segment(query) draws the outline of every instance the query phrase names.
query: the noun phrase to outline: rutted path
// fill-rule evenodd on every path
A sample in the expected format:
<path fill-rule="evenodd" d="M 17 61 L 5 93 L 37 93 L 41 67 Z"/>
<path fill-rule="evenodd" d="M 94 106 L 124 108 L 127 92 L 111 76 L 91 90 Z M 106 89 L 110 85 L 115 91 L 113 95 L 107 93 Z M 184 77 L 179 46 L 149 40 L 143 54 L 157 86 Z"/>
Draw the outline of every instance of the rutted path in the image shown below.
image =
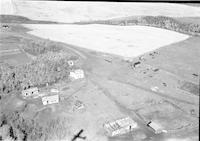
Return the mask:
<path fill-rule="evenodd" d="M 106 81 L 105 78 L 100 78 L 92 76 L 91 78 L 90 75 L 88 79 L 102 91 L 106 97 L 108 97 L 110 100 L 114 102 L 121 112 L 133 118 L 133 120 L 137 122 L 139 126 L 139 128 L 143 129 L 142 130 L 149 138 L 154 136 L 155 134 L 150 130 L 148 128 L 142 119 L 140 119 L 135 112 L 135 111 L 132 110 L 127 108 L 116 100 L 115 97 L 112 96 L 112 94 L 110 94 L 109 90 L 102 86 L 101 85 L 100 83 L 103 83 L 103 81 Z"/>

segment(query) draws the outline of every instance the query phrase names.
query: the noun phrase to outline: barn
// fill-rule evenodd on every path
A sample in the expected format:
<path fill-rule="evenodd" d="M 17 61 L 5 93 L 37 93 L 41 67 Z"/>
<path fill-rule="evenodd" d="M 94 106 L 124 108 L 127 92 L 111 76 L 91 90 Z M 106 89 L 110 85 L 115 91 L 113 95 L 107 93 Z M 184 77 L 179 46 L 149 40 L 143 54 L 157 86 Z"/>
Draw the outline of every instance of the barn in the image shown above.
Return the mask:
<path fill-rule="evenodd" d="M 82 69 L 78 69 L 76 70 L 75 70 L 71 72 L 70 71 L 69 77 L 73 80 L 84 78 L 84 71 Z"/>

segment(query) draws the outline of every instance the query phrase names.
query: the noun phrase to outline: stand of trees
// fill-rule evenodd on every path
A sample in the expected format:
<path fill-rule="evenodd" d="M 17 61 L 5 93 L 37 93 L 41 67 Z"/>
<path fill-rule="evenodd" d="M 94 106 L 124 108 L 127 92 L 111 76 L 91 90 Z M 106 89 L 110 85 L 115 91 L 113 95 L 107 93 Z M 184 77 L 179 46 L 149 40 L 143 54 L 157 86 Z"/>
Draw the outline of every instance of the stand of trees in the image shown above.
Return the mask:
<path fill-rule="evenodd" d="M 13 111 L 15 112 L 11 112 L 4 114 L 3 113 L 0 117 L 0 136 L 3 140 L 7 140 L 14 141 L 14 140 L 21 141 L 36 141 L 55 140 L 61 140 L 66 138 L 70 133 L 67 119 L 63 117 L 57 117 L 53 119 L 48 120 L 44 123 L 39 123 L 38 119 L 25 118 L 17 111 Z"/>
<path fill-rule="evenodd" d="M 73 68 L 69 68 L 67 60 L 71 57 L 70 54 L 66 53 L 58 52 L 49 52 L 45 54 L 43 54 L 38 56 L 36 60 L 34 60 L 29 64 L 27 64 L 19 66 L 14 66 L 14 67 L 4 63 L 0 65 L 0 92 L 3 93 L 9 93 L 16 90 L 20 90 L 31 87 L 32 86 L 42 86 L 46 84 L 47 83 L 54 83 L 61 79 L 67 79 L 70 71 Z"/>
<path fill-rule="evenodd" d="M 94 23 L 98 24 L 102 24 L 119 25 L 125 25 L 123 26 L 130 25 L 141 25 L 157 27 L 171 30 L 175 31 L 192 35 L 200 35 L 200 26 L 199 24 L 187 23 L 183 23 L 175 19 L 170 17 L 160 16 L 143 16 L 139 17 L 131 17 L 118 19 L 104 20 L 99 21 L 85 22 L 80 22 L 76 24 L 94 24 Z"/>

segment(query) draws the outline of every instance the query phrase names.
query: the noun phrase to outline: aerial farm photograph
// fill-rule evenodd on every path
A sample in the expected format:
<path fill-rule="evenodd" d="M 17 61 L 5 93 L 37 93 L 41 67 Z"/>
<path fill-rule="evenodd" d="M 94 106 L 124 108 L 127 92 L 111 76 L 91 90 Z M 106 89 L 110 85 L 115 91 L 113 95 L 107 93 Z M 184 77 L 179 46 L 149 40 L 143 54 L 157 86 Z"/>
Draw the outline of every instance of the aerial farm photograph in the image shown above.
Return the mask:
<path fill-rule="evenodd" d="M 200 53 L 200 4 L 192 2 L 149 2 L 81 1 L 4 0 L 0 0 L 0 141 L 199 141 L 199 121 Z"/>

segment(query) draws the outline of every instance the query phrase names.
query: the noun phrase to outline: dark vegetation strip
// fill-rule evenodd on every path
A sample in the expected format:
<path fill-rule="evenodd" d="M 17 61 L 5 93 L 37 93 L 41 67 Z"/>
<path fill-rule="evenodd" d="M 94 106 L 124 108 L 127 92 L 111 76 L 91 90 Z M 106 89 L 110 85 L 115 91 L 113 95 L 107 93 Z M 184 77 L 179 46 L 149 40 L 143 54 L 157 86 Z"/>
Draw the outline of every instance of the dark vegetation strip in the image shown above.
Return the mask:
<path fill-rule="evenodd" d="M 36 141 L 55 140 L 59 140 L 64 138 L 69 134 L 68 119 L 67 119 L 63 117 L 58 117 L 51 119 L 47 119 L 44 123 L 40 123 L 37 119 L 32 119 L 25 117 L 23 117 L 21 113 L 23 111 L 16 111 L 12 112 L 8 112 L 1 115 L 0 116 L 0 124 L 2 124 L 1 122 L 4 120 L 6 120 L 5 124 L 3 124 L 0 128 L 4 128 L 4 133 L 2 133 L 2 138 L 11 138 L 12 140 L 29 141 Z"/>
<path fill-rule="evenodd" d="M 29 54 L 35 58 L 30 63 L 19 65 L 12 65 L 6 62 L 6 60 L 2 60 L 0 64 L 0 94 L 7 94 L 13 92 L 20 92 L 21 90 L 35 86 L 40 87 L 45 86 L 46 83 L 51 84 L 55 83 L 60 80 L 68 79 L 69 71 L 79 66 L 74 66 L 73 68 L 68 66 L 68 60 L 72 60 L 77 61 L 81 58 L 72 51 L 65 48 L 63 44 L 59 44 L 59 43 L 48 40 L 42 39 L 26 38 L 25 36 L 18 33 L 17 35 L 9 34 L 7 35 L 2 33 L 2 38 L 0 39 L 0 43 L 4 46 L 8 45 L 8 44 L 12 43 L 12 46 L 16 46 L 18 48 L 23 52 Z M 10 26 L 11 29 L 10 33 L 16 33 L 15 31 L 13 32 L 12 29 L 13 25 Z M 19 26 L 15 25 L 16 29 Z"/>
<path fill-rule="evenodd" d="M 162 28 L 179 32 L 191 35 L 200 35 L 200 24 L 195 23 L 183 22 L 179 21 L 181 20 L 176 20 L 175 18 L 162 16 L 141 16 L 137 17 L 132 17 L 118 18 L 107 20 L 102 20 L 81 22 L 77 22 L 74 24 L 100 24 L 117 25 L 125 26 L 134 25 L 150 26 Z"/>
<path fill-rule="evenodd" d="M 47 21 L 33 20 L 30 19 L 22 16 L 12 15 L 0 15 L 0 22 L 3 23 L 10 23 L 25 24 L 58 24 L 58 22 L 51 21 Z"/>
<path fill-rule="evenodd" d="M 36 59 L 27 64 L 12 66 L 5 62 L 1 63 L 0 66 L 0 93 L 4 93 L 5 94 L 15 91 L 20 91 L 27 88 L 34 86 L 43 86 L 47 83 L 54 83 L 58 81 L 59 80 L 68 78 L 69 72 L 69 71 L 74 68 L 70 68 L 67 61 L 70 60 L 78 60 L 78 57 L 69 52 L 65 50 L 60 46 L 50 41 L 36 41 L 28 39 L 23 39 L 22 42 L 25 43 L 21 45 L 21 49 L 30 54 L 36 56 Z"/>

